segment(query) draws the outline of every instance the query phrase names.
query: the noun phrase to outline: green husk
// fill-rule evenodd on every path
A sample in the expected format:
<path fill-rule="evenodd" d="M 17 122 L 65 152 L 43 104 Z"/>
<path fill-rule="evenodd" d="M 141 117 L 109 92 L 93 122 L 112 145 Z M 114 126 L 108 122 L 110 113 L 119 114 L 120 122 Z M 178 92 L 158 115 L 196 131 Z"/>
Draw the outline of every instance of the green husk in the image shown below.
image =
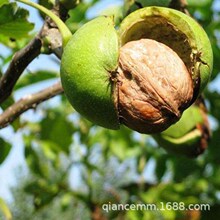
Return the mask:
<path fill-rule="evenodd" d="M 67 45 L 64 51 L 61 62 L 61 77 L 64 90 L 70 102 L 77 111 L 89 120 L 101 126 L 112 129 L 119 129 L 119 121 L 116 107 L 117 105 L 117 97 L 114 97 L 113 88 L 114 90 L 114 83 L 111 79 L 111 73 L 116 70 L 118 63 L 118 37 L 114 27 L 113 21 L 111 17 L 107 17 L 101 16 L 87 23 L 75 33 Z"/>

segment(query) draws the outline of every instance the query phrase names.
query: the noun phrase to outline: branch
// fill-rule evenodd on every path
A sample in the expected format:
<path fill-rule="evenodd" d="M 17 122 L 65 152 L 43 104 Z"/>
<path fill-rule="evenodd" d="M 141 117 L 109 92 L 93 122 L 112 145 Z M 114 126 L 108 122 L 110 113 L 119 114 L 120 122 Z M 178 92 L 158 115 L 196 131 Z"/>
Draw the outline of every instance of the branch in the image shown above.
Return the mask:
<path fill-rule="evenodd" d="M 26 67 L 28 66 L 28 64 L 40 54 L 40 50 L 42 45 L 41 39 L 39 37 L 35 37 L 26 47 L 15 53 L 15 54 L 8 68 L 5 73 L 0 80 L 0 103 L 3 103 L 10 95 L 17 81 Z"/>
<path fill-rule="evenodd" d="M 16 83 L 22 74 L 25 69 L 37 56 L 41 54 L 41 51 L 45 38 L 50 40 L 49 45 L 46 45 L 48 54 L 53 53 L 60 58 L 62 53 L 62 42 L 60 34 L 55 24 L 51 19 L 47 17 L 45 21 L 43 26 L 35 38 L 27 45 L 19 51 L 15 53 L 9 66 L 6 71 L 3 75 L 0 80 L 0 104 L 4 102 L 11 94 Z M 63 9 L 61 5 L 57 5 L 51 10 L 65 21 L 67 12 L 67 11 Z"/>
<path fill-rule="evenodd" d="M 11 123 L 19 116 L 24 112 L 30 109 L 35 108 L 36 108 L 36 106 L 42 102 L 51 98 L 62 93 L 63 91 L 63 89 L 60 81 L 45 89 L 31 95 L 28 95 L 22 98 L 18 101 L 5 110 L 0 116 L 0 129 L 5 127 L 9 125 Z"/>

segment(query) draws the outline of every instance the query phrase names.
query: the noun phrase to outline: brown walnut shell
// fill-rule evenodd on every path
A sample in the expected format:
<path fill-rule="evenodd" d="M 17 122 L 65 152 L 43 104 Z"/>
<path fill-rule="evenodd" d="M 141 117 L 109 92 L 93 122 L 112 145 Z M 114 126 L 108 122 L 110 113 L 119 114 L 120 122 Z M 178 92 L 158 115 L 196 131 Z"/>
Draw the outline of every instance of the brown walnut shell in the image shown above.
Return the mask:
<path fill-rule="evenodd" d="M 142 133 L 154 133 L 161 132 L 180 119 L 183 111 L 189 106 L 193 96 L 193 84 L 192 79 L 185 65 L 179 56 L 170 48 L 164 44 L 150 39 L 143 39 L 135 41 L 130 41 L 120 48 L 119 64 L 117 77 L 118 85 L 117 89 L 118 97 L 118 104 L 119 116 L 122 123 L 132 129 Z"/>

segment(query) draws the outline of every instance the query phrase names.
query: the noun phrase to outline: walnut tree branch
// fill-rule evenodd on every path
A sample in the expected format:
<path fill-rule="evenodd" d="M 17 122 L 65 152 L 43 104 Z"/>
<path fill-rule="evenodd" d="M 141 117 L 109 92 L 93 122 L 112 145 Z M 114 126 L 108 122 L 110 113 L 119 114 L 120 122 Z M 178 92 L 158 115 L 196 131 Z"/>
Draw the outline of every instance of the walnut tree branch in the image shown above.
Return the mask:
<path fill-rule="evenodd" d="M 53 53 L 60 58 L 62 53 L 62 49 L 61 36 L 54 23 L 51 19 L 47 17 L 41 29 L 34 39 L 23 48 L 19 51 L 15 53 L 9 66 L 6 71 L 3 75 L 0 80 L 0 104 L 4 102 L 11 94 L 16 83 L 22 74 L 25 69 L 41 52 L 42 47 L 44 43 L 45 38 L 50 41 L 47 49 L 47 54 Z M 63 9 L 61 5 L 57 4 L 52 10 L 56 14 L 64 20 L 66 19 L 67 11 Z"/>
<path fill-rule="evenodd" d="M 24 70 L 28 65 L 34 59 L 40 54 L 40 50 L 42 45 L 41 39 L 39 37 L 35 37 L 26 47 L 15 53 L 15 54 L 8 68 L 5 73 L 0 80 L 0 103 L 3 103 L 10 95 L 12 91 L 14 86 Z"/>
<path fill-rule="evenodd" d="M 33 94 L 25 96 L 6 109 L 0 116 L 0 129 L 5 127 L 11 123 L 19 116 L 24 112 L 30 109 L 36 108 L 36 106 L 42 102 L 51 98 L 62 93 L 63 91 L 63 89 L 60 81 L 45 89 Z"/>

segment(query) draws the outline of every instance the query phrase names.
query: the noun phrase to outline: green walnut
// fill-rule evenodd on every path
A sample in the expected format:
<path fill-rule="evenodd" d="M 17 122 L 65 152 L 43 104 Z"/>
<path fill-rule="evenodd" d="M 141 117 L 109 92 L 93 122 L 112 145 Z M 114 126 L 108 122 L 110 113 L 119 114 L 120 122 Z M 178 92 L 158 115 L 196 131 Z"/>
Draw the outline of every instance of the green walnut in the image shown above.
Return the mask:
<path fill-rule="evenodd" d="M 194 158 L 203 153 L 207 147 L 211 136 L 209 123 L 208 122 L 208 118 L 206 110 L 201 98 L 199 98 L 196 102 L 185 111 L 184 112 L 181 118 L 178 122 L 159 134 L 154 134 L 153 137 L 161 147 L 162 147 L 168 152 L 176 155 L 180 155 L 185 156 L 190 158 Z"/>
<path fill-rule="evenodd" d="M 114 86 L 114 82 L 111 81 L 112 74 L 116 74 L 118 63 L 119 49 L 117 32 L 115 31 L 112 18 L 108 17 L 100 17 L 87 23 L 75 33 L 69 41 L 64 49 L 61 61 L 61 78 L 63 87 L 66 95 L 73 106 L 78 112 L 91 121 L 101 126 L 113 129 L 119 129 L 119 122 L 117 110 L 116 95 Z"/>
<path fill-rule="evenodd" d="M 58 18 L 54 19 L 63 36 L 64 47 L 61 62 L 61 80 L 66 96 L 74 108 L 82 115 L 95 124 L 111 129 L 119 129 L 121 123 L 128 127 L 142 133 L 156 133 L 161 132 L 179 120 L 184 110 L 191 105 L 202 91 L 207 83 L 211 72 L 213 59 L 211 45 L 205 32 L 198 23 L 188 16 L 176 10 L 160 7 L 147 7 L 133 12 L 123 20 L 118 30 L 114 28 L 113 18 L 102 16 L 94 19 L 84 25 L 71 36 L 65 26 Z M 25 0 L 20 0 L 41 10 L 42 8 Z"/>

